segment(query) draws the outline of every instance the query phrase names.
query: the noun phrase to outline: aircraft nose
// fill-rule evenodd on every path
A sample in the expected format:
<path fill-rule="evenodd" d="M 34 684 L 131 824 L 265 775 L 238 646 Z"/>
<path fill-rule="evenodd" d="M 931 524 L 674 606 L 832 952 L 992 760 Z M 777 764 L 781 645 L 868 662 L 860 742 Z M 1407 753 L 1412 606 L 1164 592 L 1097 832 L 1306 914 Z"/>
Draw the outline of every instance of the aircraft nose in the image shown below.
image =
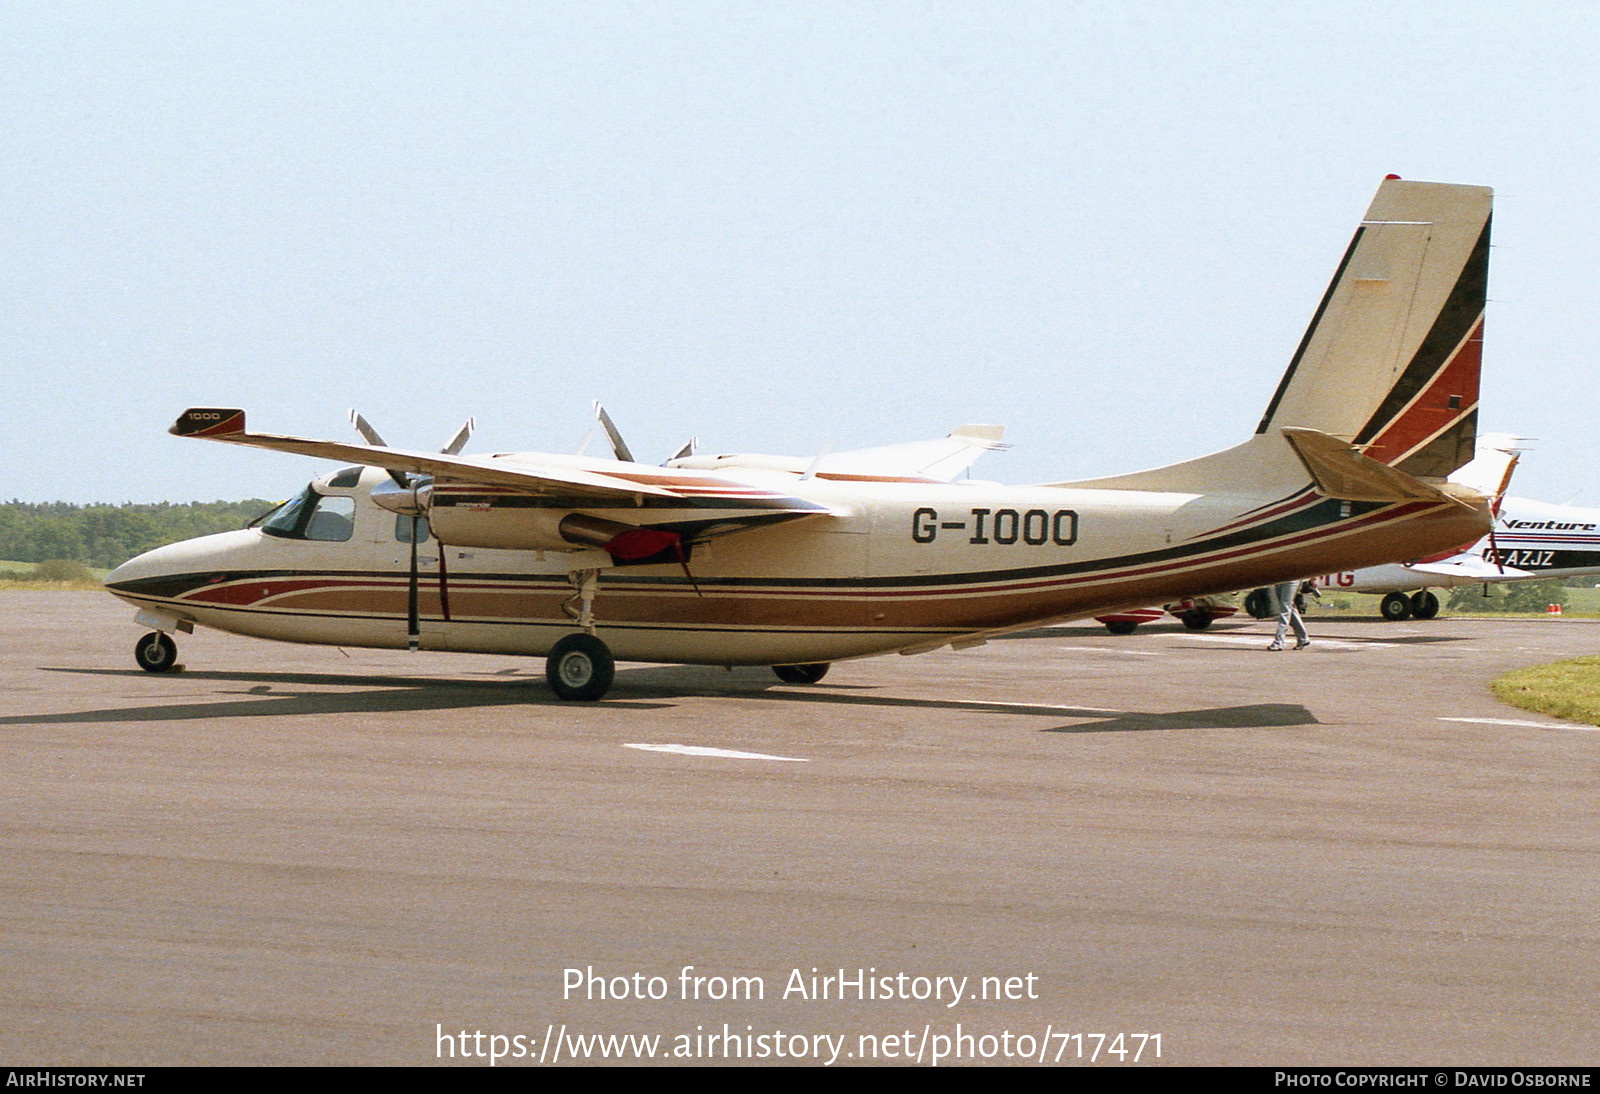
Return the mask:
<path fill-rule="evenodd" d="M 102 582 L 107 589 L 115 589 L 147 578 L 161 576 L 173 572 L 174 548 L 181 545 L 168 545 L 145 552 L 126 561 L 107 574 Z"/>
<path fill-rule="evenodd" d="M 104 582 L 105 586 L 113 591 L 148 579 L 212 573 L 248 556 L 260 533 L 247 529 L 196 538 L 156 548 L 128 560 L 108 574 Z"/>

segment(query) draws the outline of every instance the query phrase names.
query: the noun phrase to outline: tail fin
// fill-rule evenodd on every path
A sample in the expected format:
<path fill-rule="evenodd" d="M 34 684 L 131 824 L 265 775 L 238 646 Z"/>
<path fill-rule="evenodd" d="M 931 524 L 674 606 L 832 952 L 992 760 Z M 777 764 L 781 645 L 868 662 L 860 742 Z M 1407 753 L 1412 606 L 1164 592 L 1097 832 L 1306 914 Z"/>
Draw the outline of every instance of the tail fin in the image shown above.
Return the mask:
<path fill-rule="evenodd" d="M 1482 187 L 1389 180 L 1382 183 L 1256 431 L 1264 435 L 1286 427 L 1307 428 L 1351 440 L 1371 458 L 1415 476 L 1443 478 L 1472 459 L 1475 436 L 1492 191 Z"/>
<path fill-rule="evenodd" d="M 1318 307 L 1252 439 L 1232 449 L 1161 468 L 1125 475 L 1053 485 L 1094 488 L 1205 493 L 1226 485 L 1268 491 L 1304 483 L 1306 467 L 1286 442 L 1287 430 L 1311 431 L 1352 444 L 1370 459 L 1411 477 L 1439 483 L 1472 458 L 1476 427 L 1492 191 L 1485 187 L 1405 181 L 1392 177 L 1383 181 Z"/>

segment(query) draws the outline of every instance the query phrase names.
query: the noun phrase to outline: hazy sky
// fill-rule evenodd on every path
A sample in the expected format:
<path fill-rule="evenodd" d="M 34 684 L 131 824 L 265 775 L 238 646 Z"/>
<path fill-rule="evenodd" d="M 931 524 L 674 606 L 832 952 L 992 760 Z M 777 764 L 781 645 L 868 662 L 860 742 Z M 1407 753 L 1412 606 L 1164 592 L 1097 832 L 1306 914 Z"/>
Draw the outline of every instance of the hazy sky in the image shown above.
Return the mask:
<path fill-rule="evenodd" d="M 1514 490 L 1542 500 L 1600 505 L 1595 328 L 1600 312 L 1600 31 L 1589 3 L 1332 3 L 688 3 L 85 3 L 0 1 L 3 234 L 4 499 L 100 501 L 283 497 L 326 464 L 166 436 L 186 405 L 245 406 L 255 429 L 350 439 L 345 410 L 355 405 L 395 444 L 438 447 L 469 414 L 480 422 L 473 450 L 574 450 L 590 427 L 589 399 L 603 399 L 641 459 L 660 460 L 693 434 L 704 450 L 811 453 L 936 436 L 963 422 L 1002 422 L 1015 449 L 980 462 L 976 474 L 1013 482 L 1083 477 L 1164 464 L 1231 445 L 1251 433 L 1364 207 L 1384 173 L 1497 188 L 1482 426 L 1539 437 Z"/>

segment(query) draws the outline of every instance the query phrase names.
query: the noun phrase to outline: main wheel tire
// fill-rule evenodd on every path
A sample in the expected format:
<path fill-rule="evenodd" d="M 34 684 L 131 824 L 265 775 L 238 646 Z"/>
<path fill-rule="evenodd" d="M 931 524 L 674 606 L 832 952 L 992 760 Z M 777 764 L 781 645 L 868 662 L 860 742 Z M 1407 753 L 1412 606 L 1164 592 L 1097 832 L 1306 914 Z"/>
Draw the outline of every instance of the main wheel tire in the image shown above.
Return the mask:
<path fill-rule="evenodd" d="M 1429 590 L 1422 590 L 1412 595 L 1410 599 L 1410 605 L 1413 616 L 1418 619 L 1431 619 L 1437 616 L 1440 606 L 1439 598 Z"/>
<path fill-rule="evenodd" d="M 1213 621 L 1210 613 L 1204 610 L 1192 610 L 1182 613 L 1179 618 L 1186 629 L 1193 631 L 1201 631 L 1207 629 Z"/>
<path fill-rule="evenodd" d="M 150 632 L 139 639 L 135 647 L 135 659 L 140 668 L 147 672 L 156 673 L 167 672 L 174 668 L 177 662 L 177 648 L 174 640 L 162 632 Z"/>
<path fill-rule="evenodd" d="M 1134 633 L 1138 623 L 1130 620 L 1113 620 L 1104 622 L 1104 626 L 1112 635 L 1126 635 Z"/>
<path fill-rule="evenodd" d="M 547 682 L 558 698 L 567 701 L 597 701 L 605 695 L 614 680 L 615 661 L 605 643 L 590 634 L 581 633 L 566 636 L 557 642 L 548 655 L 546 669 Z"/>
<path fill-rule="evenodd" d="M 1270 618 L 1275 614 L 1271 609 L 1270 598 L 1267 590 L 1258 588 L 1248 593 L 1244 600 L 1244 608 L 1251 617 L 1257 619 L 1265 619 Z"/>
<path fill-rule="evenodd" d="M 820 681 L 827 673 L 830 667 L 830 663 L 808 663 L 810 664 L 773 665 L 771 669 L 782 682 L 794 684 L 811 684 Z"/>
<path fill-rule="evenodd" d="M 1410 598 L 1403 593 L 1393 592 L 1384 597 L 1379 608 L 1384 619 L 1393 622 L 1405 621 L 1412 615 L 1412 606 Z"/>

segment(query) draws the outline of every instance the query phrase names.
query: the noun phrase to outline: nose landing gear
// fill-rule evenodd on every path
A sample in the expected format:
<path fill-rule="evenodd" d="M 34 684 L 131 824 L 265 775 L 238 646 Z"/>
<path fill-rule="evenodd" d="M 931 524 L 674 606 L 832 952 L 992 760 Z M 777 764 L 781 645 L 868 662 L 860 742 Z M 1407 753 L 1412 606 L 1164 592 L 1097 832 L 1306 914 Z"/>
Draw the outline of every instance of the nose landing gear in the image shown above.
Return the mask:
<path fill-rule="evenodd" d="M 160 673 L 172 670 L 177 664 L 177 648 L 173 639 L 163 632 L 155 631 L 142 636 L 135 645 L 135 661 L 142 670 L 153 673 Z"/>

